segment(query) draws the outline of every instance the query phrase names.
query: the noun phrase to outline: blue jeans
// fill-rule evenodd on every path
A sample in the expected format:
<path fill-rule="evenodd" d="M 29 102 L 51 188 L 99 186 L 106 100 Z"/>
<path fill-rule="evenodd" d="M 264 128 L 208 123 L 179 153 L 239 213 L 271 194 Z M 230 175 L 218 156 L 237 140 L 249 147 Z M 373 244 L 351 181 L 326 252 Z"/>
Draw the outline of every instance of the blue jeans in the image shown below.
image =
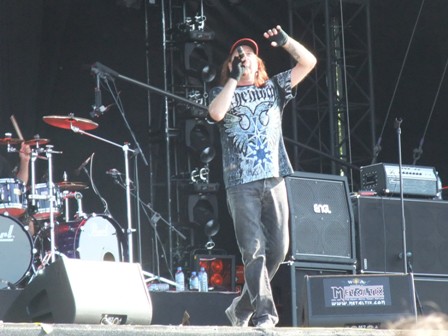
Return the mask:
<path fill-rule="evenodd" d="M 278 316 L 271 289 L 270 283 L 287 253 L 289 245 L 289 210 L 285 183 L 283 178 L 270 178 L 227 188 L 227 199 L 229 210 L 233 220 L 236 237 L 244 266 L 245 283 L 240 296 L 234 299 L 230 307 L 241 325 L 249 322 L 251 316 L 254 325 L 265 323 L 270 323 L 274 325 L 278 323 Z"/>

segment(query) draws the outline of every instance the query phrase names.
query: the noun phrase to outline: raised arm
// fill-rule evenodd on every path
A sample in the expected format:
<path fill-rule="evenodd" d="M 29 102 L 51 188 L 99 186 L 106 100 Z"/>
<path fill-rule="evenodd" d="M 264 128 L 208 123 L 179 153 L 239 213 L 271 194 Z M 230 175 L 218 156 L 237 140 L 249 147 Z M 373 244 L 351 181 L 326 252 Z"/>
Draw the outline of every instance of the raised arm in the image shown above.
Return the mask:
<path fill-rule="evenodd" d="M 282 30 L 281 26 L 278 25 L 274 28 L 270 29 L 264 33 L 264 37 L 270 41 L 272 47 L 283 47 L 297 63 L 292 69 L 291 78 L 292 88 L 302 81 L 315 66 L 317 62 L 316 57 L 300 43 L 288 35 Z"/>
<path fill-rule="evenodd" d="M 19 154 L 19 169 L 17 174 L 17 178 L 21 180 L 25 185 L 28 183 L 29 177 L 29 166 L 31 151 L 30 146 L 25 144 L 26 143 L 22 142 Z"/>

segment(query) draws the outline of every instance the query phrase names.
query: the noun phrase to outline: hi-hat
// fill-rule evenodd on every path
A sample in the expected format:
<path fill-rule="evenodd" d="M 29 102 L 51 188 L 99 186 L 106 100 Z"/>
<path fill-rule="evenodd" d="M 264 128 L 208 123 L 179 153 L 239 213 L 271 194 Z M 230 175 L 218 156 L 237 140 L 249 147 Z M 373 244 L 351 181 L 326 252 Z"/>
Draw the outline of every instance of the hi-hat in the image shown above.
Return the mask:
<path fill-rule="evenodd" d="M 57 183 L 58 186 L 61 190 L 76 191 L 87 189 L 88 187 L 85 183 L 81 182 L 74 182 L 65 181 Z"/>
<path fill-rule="evenodd" d="M 30 146 L 39 146 L 44 145 L 50 142 L 50 140 L 49 139 L 38 138 L 34 139 L 25 141 L 25 145 L 26 144 Z"/>
<path fill-rule="evenodd" d="M 24 141 L 22 139 L 16 138 L 7 137 L 5 138 L 0 138 L 0 145 L 6 145 L 8 144 L 15 145 L 20 143 Z"/>
<path fill-rule="evenodd" d="M 98 127 L 98 124 L 88 119 L 84 118 L 75 117 L 71 114 L 67 116 L 56 116 L 58 115 L 44 116 L 43 121 L 52 126 L 65 129 L 71 129 L 73 125 L 81 130 L 87 131 L 95 129 Z"/>

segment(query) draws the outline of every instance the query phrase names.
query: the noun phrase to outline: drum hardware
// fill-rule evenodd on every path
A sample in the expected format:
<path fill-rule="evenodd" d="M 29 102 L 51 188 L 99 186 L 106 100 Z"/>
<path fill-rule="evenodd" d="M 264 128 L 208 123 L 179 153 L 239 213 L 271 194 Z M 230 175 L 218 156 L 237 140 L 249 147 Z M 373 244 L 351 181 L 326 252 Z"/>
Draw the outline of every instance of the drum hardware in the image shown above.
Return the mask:
<path fill-rule="evenodd" d="M 66 202 L 69 199 L 75 199 L 77 202 L 77 206 L 78 210 L 76 213 L 76 218 L 87 218 L 87 214 L 83 211 L 82 201 L 83 195 L 79 192 L 74 192 L 64 191 L 63 194 L 63 198 Z M 67 220 L 68 216 L 66 216 L 66 221 Z"/>
<path fill-rule="evenodd" d="M 90 120 L 82 118 L 76 118 L 72 114 L 67 117 L 65 116 L 43 116 L 43 121 L 53 126 L 65 129 L 70 129 L 75 133 L 88 136 L 120 148 L 123 150 L 126 170 L 125 169 L 126 192 L 127 226 L 128 255 L 129 262 L 134 262 L 133 255 L 133 242 L 132 235 L 135 231 L 132 226 L 130 187 L 129 166 L 129 152 L 134 153 L 137 151 L 130 148 L 128 143 L 121 145 L 87 132 L 85 131 L 97 128 L 98 124 Z"/>
<path fill-rule="evenodd" d="M 62 154 L 62 151 L 56 151 L 53 149 L 53 145 L 46 144 L 45 149 L 40 147 L 41 142 L 36 138 L 34 142 L 35 147 L 31 152 L 31 194 L 27 196 L 30 200 L 33 208 L 37 208 L 37 200 L 48 202 L 48 212 L 41 216 L 43 218 L 49 217 L 50 233 L 50 248 L 51 262 L 54 262 L 56 257 L 55 244 L 55 215 L 58 215 L 57 206 L 56 196 L 57 196 L 56 186 L 53 182 L 53 154 Z M 48 162 L 48 173 L 47 184 L 42 186 L 48 188 L 48 192 L 45 192 L 41 195 L 36 192 L 36 183 L 35 164 L 38 157 L 38 153 L 44 153 Z"/>
<path fill-rule="evenodd" d="M 68 181 L 67 173 L 64 171 L 63 177 L 63 181 L 61 182 L 55 183 L 62 192 L 62 200 L 64 201 L 65 213 L 65 220 L 66 222 L 70 220 L 70 210 L 69 199 L 75 198 L 74 191 L 78 191 L 88 189 L 88 185 L 82 182 L 72 182 Z M 78 208 L 80 205 L 78 201 L 78 203 Z M 91 158 L 92 156 L 88 157 Z"/>

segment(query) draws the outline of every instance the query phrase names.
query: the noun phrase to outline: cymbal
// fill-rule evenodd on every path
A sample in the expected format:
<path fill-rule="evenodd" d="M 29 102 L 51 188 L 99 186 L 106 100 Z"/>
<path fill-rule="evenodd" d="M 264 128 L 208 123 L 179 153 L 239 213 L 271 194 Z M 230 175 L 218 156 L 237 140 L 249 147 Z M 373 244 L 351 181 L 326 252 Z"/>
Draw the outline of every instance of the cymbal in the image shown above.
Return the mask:
<path fill-rule="evenodd" d="M 37 138 L 38 139 L 34 139 L 25 141 L 25 145 L 26 144 L 31 146 L 44 145 L 50 142 L 50 140 L 49 139 Z"/>
<path fill-rule="evenodd" d="M 14 145 L 22 142 L 24 141 L 18 138 L 13 138 L 7 137 L 5 138 L 0 138 L 0 145 L 5 145 L 10 144 Z"/>
<path fill-rule="evenodd" d="M 57 183 L 57 184 L 61 190 L 76 191 L 87 189 L 88 187 L 85 183 L 81 182 L 74 182 L 64 181 Z"/>
<path fill-rule="evenodd" d="M 96 129 L 98 126 L 98 124 L 88 119 L 84 118 L 74 117 L 73 115 L 63 116 L 51 115 L 49 116 L 44 116 L 43 121 L 52 126 L 65 129 L 71 129 L 72 125 L 82 130 L 86 131 Z"/>

